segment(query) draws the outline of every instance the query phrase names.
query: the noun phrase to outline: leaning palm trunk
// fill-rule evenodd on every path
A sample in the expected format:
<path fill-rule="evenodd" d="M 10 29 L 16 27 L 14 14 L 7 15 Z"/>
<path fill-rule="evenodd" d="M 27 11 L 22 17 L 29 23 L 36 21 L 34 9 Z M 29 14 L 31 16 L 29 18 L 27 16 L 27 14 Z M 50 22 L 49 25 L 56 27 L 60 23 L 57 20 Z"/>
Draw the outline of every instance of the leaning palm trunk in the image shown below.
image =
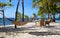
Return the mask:
<path fill-rule="evenodd" d="M 3 24 L 5 28 L 5 21 L 4 10 L 0 10 L 2 13 L 0 13 L 1 14 L 3 15 Z"/>
<path fill-rule="evenodd" d="M 24 0 L 22 0 L 22 20 L 24 23 Z"/>
<path fill-rule="evenodd" d="M 4 10 L 2 10 L 3 14 L 3 24 L 5 28 L 5 21 L 4 14 Z"/>
<path fill-rule="evenodd" d="M 17 19 L 18 9 L 20 1 L 21 0 L 18 0 L 18 3 L 16 8 L 15 19 L 16 23 L 17 21 Z M 16 24 L 15 27 L 16 28 L 17 28 Z"/>

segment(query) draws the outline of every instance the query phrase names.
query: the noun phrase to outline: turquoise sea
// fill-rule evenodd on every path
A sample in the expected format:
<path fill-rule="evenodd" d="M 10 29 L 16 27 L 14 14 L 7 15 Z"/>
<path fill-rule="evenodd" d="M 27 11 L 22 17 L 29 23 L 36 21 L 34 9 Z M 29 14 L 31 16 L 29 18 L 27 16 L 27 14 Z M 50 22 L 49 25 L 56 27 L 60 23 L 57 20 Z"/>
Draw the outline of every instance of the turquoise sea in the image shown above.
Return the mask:
<path fill-rule="evenodd" d="M 5 24 L 8 25 L 12 24 L 9 20 L 5 19 Z M 1 17 L 0 20 L 0 25 L 3 25 L 3 22 Z M 55 18 L 56 21 L 59 21 L 58 18 Z M 8 18 L 14 20 L 16 19 L 13 18 Z M 35 19 L 37 20 L 41 19 L 39 18 Z M 47 21 L 47 18 L 46 19 Z"/>

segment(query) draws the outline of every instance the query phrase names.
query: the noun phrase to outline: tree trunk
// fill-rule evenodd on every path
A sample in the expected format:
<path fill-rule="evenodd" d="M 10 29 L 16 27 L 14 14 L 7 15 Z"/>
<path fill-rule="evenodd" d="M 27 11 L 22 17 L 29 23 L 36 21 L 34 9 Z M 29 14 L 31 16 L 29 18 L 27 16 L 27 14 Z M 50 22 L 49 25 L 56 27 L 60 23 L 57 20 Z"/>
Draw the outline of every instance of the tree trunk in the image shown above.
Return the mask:
<path fill-rule="evenodd" d="M 48 12 L 48 20 L 50 16 Z"/>
<path fill-rule="evenodd" d="M 18 3 L 16 9 L 15 17 L 15 21 L 17 21 L 17 19 L 18 9 L 20 1 L 21 0 L 18 0 Z M 16 24 L 15 27 L 16 28 L 17 28 Z"/>
<path fill-rule="evenodd" d="M 47 7 L 48 19 L 50 19 L 49 7 L 48 1 L 47 3 L 46 1 Z"/>
<path fill-rule="evenodd" d="M 44 18 L 41 18 L 40 23 L 41 28 L 43 25 L 44 27 L 44 20 L 45 22 Z"/>
<path fill-rule="evenodd" d="M 24 0 L 22 0 L 22 20 L 24 23 Z"/>
<path fill-rule="evenodd" d="M 53 22 L 55 22 L 55 14 L 53 14 Z"/>
<path fill-rule="evenodd" d="M 5 28 L 5 21 L 4 14 L 4 10 L 2 10 L 3 14 L 3 24 Z"/>

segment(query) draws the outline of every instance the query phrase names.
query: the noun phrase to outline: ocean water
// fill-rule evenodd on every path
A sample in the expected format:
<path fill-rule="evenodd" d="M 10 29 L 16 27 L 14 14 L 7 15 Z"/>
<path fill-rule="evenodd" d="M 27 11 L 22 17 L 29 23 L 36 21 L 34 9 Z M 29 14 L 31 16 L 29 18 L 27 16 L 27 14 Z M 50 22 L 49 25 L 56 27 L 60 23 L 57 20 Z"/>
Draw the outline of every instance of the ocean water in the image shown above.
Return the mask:
<path fill-rule="evenodd" d="M 11 21 L 10 21 L 6 19 L 5 20 L 5 25 L 9 25 L 12 24 Z M 3 21 L 1 17 L 0 20 L 0 26 L 3 25 Z M 16 19 L 13 18 L 8 18 L 14 20 Z M 55 20 L 58 21 L 59 21 L 57 17 Z M 39 18 L 35 19 L 37 20 L 41 19 Z M 46 19 L 47 21 L 47 18 Z"/>
<path fill-rule="evenodd" d="M 12 24 L 11 21 L 10 21 L 6 19 L 5 20 L 5 25 L 8 25 Z M 3 25 L 3 20 L 4 19 L 0 18 L 0 26 Z M 15 20 L 14 18 L 10 18 L 10 19 Z"/>

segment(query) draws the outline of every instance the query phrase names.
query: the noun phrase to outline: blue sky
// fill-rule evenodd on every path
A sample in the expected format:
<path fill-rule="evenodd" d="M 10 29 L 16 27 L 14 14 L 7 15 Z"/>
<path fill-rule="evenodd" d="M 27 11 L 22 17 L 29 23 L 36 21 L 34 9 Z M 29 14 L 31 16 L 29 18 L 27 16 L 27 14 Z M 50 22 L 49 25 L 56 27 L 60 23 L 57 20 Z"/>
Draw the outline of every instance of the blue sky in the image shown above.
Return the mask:
<path fill-rule="evenodd" d="M 38 9 L 34 8 L 36 9 L 32 9 L 32 0 L 24 0 L 24 11 L 25 15 L 28 15 L 29 17 L 33 15 L 33 13 L 37 13 Z M 12 4 L 15 5 L 13 7 L 5 8 L 5 16 L 9 18 L 14 18 L 15 16 L 16 7 L 18 0 L 12 0 Z M 22 0 L 20 0 L 19 10 L 18 11 L 22 13 Z M 7 0 L 0 0 L 0 2 L 7 2 Z M 0 15 L 0 19 L 2 16 L 3 15 Z M 56 17 L 58 17 L 57 14 Z M 47 16 L 46 15 L 46 17 L 47 17 Z"/>

